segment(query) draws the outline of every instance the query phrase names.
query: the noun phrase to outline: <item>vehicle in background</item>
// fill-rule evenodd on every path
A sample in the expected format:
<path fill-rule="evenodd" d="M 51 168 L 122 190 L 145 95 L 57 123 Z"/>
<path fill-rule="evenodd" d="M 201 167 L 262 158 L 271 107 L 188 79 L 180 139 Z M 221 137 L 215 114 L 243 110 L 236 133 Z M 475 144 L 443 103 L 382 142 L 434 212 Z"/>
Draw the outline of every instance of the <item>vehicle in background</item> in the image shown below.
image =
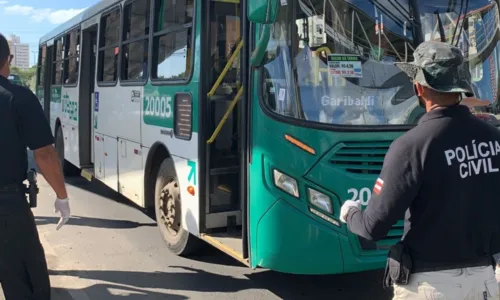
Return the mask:
<path fill-rule="evenodd" d="M 359 200 L 366 207 L 388 148 L 394 139 L 413 127 L 424 112 L 419 106 L 409 79 L 392 62 L 411 61 L 414 49 L 424 40 L 438 40 L 458 45 L 464 52 L 474 83 L 479 98 L 497 100 L 496 90 L 499 46 L 498 1 L 480 0 L 451 1 L 445 0 L 356 1 L 348 0 L 213 0 L 102 0 L 41 38 L 36 89 L 56 138 L 56 146 L 66 175 L 80 174 L 90 180 L 99 180 L 141 207 L 155 210 L 159 229 L 169 249 L 175 254 L 187 256 L 203 249 L 201 240 L 211 244 L 252 268 L 261 267 L 287 273 L 306 274 L 333 274 L 384 268 L 388 248 L 402 238 L 403 220 L 395 223 L 387 237 L 377 242 L 367 241 L 349 232 L 339 220 L 340 207 L 345 200 Z"/>
<path fill-rule="evenodd" d="M 15 74 L 13 74 L 11 73 L 8 78 L 8 80 L 15 84 L 19 85 L 23 85 L 23 83 L 19 75 Z"/>

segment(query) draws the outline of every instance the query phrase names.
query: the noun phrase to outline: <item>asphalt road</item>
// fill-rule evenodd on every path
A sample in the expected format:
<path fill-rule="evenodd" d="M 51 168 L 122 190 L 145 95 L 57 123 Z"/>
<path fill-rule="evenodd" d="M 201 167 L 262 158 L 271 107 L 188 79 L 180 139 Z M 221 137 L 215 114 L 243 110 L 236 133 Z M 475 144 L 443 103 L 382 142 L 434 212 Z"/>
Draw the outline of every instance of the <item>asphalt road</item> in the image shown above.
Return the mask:
<path fill-rule="evenodd" d="M 59 231 L 54 230 L 58 219 L 53 210 L 54 194 L 46 182 L 40 177 L 39 205 L 34 212 L 50 270 L 54 299 L 82 300 L 95 299 L 204 299 L 256 299 L 339 299 L 354 300 L 359 299 L 382 300 L 391 299 L 391 294 L 381 289 L 381 272 L 360 273 L 338 276 L 301 276 L 278 273 L 266 270 L 251 270 L 226 255 L 211 247 L 207 247 L 207 251 L 203 256 L 187 259 L 172 255 L 164 246 L 154 220 L 119 195 L 98 183 L 90 183 L 82 178 L 67 178 L 73 218 Z"/>

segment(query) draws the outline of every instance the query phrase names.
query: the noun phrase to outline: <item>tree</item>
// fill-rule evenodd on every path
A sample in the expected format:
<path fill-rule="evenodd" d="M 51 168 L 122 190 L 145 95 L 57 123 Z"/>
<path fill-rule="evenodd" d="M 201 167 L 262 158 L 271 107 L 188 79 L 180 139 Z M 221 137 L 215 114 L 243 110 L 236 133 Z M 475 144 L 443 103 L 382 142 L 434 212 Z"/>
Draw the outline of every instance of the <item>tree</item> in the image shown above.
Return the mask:
<path fill-rule="evenodd" d="M 24 70 L 22 70 L 16 67 L 12 67 L 11 69 L 11 73 L 16 74 L 21 78 L 22 84 L 23 85 L 33 90 L 35 89 L 36 77 L 36 73 L 37 69 L 36 66 L 33 66 L 28 69 Z"/>

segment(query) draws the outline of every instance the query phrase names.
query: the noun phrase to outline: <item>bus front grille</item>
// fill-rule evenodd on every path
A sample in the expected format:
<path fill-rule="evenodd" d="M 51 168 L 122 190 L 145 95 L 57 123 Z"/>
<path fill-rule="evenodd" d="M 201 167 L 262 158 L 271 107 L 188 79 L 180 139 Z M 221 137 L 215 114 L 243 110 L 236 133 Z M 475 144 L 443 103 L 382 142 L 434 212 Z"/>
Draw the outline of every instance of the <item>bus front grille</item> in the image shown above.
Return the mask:
<path fill-rule="evenodd" d="M 374 141 L 372 142 L 343 142 L 329 159 L 329 162 L 337 167 L 351 173 L 368 174 L 379 174 L 382 168 L 384 157 L 392 141 Z"/>
<path fill-rule="evenodd" d="M 400 220 L 394 225 L 392 227 L 387 236 L 376 242 L 370 241 L 358 236 L 358 238 L 360 245 L 363 250 L 388 250 L 391 246 L 400 241 L 403 235 L 404 229 L 404 220 Z"/>
<path fill-rule="evenodd" d="M 330 156 L 328 160 L 330 164 L 334 165 L 337 169 L 341 169 L 347 172 L 359 174 L 368 174 L 377 175 L 381 172 L 385 156 L 392 142 L 393 141 L 351 141 L 341 143 L 334 148 L 333 155 Z M 358 239 L 362 250 L 366 251 L 381 250 L 387 250 L 402 238 L 404 229 L 404 220 L 400 220 L 392 227 L 387 236 L 377 242 L 370 241 L 358 236 Z"/>

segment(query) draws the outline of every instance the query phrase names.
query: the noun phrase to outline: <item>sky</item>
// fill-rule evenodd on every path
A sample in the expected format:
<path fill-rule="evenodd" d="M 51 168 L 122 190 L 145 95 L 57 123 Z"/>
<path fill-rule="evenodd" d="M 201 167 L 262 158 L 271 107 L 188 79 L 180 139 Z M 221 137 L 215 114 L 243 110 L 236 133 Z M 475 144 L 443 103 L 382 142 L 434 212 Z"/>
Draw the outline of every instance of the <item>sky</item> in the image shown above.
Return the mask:
<path fill-rule="evenodd" d="M 68 20 L 85 9 L 100 1 L 101 0 L 5 0 L 0 0 L 0 32 L 8 37 L 12 34 L 19 36 L 22 43 L 28 43 L 30 47 L 30 65 L 34 64 L 35 55 L 34 51 L 38 52 L 38 44 L 41 37 L 62 23 Z"/>

